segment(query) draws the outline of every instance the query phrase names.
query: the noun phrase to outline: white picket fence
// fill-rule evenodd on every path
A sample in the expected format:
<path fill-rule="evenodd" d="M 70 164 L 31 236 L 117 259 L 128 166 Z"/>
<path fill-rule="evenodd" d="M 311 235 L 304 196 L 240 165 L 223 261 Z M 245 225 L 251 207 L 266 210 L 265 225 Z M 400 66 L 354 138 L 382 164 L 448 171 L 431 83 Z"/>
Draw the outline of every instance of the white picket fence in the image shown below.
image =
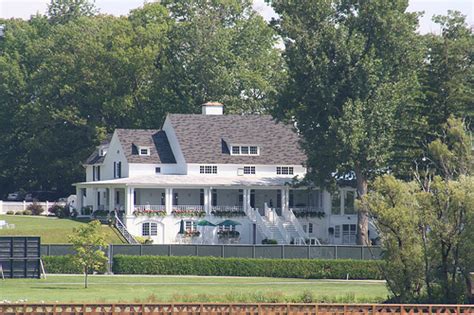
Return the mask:
<path fill-rule="evenodd" d="M 0 200 L 0 214 L 5 214 L 9 211 L 17 212 L 19 211 L 23 211 L 27 209 L 28 205 L 32 204 L 33 202 L 20 201 L 16 202 L 12 201 L 4 201 Z M 47 202 L 35 202 L 38 204 L 42 206 L 44 210 L 43 214 L 47 214 L 49 208 L 55 203 L 64 206 L 66 202 L 51 202 L 45 201 Z"/>

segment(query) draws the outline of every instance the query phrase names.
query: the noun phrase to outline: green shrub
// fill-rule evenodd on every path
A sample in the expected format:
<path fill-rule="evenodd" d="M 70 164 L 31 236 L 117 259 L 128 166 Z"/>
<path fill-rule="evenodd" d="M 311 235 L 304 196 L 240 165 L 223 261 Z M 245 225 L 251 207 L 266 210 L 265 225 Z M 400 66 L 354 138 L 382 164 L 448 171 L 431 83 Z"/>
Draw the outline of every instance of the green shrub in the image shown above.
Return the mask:
<path fill-rule="evenodd" d="M 172 275 L 230 276 L 270 277 L 291 278 L 322 279 L 346 279 L 347 275 L 352 279 L 383 279 L 378 267 L 379 262 L 372 260 L 329 260 L 307 259 L 269 259 L 235 258 L 196 257 L 186 256 L 182 257 L 152 256 L 131 256 L 119 255 L 114 257 L 113 272 L 119 274 L 149 274 Z"/>
<path fill-rule="evenodd" d="M 25 213 L 27 211 L 31 212 L 27 215 L 39 215 L 44 212 L 44 208 L 39 204 L 35 202 L 32 203 L 27 206 L 25 211 L 24 211 L 24 215 L 26 215 Z"/>
<path fill-rule="evenodd" d="M 79 274 L 83 273 L 82 269 L 78 265 L 74 264 L 73 260 L 72 255 L 66 255 L 62 256 L 43 256 L 42 259 L 44 264 L 45 272 L 48 273 L 55 274 L 59 273 L 64 274 Z M 101 273 L 105 273 L 107 270 L 107 266 L 103 266 L 98 272 Z"/>
<path fill-rule="evenodd" d="M 13 214 L 15 215 L 23 215 L 23 211 L 18 211 Z"/>
<path fill-rule="evenodd" d="M 21 213 L 24 215 L 31 215 L 34 213 L 30 210 L 28 209 L 26 210 L 25 210 Z"/>
<path fill-rule="evenodd" d="M 15 213 L 16 212 L 9 210 L 11 211 L 7 211 L 6 214 L 9 215 L 14 215 Z"/>

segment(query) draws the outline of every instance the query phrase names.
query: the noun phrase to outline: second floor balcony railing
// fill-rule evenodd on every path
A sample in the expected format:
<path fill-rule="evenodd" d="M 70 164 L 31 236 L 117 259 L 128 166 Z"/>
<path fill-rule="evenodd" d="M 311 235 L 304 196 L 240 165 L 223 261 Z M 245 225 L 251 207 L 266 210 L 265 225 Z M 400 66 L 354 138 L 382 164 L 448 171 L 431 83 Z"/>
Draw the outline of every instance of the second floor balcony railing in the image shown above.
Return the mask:
<path fill-rule="evenodd" d="M 211 214 L 218 217 L 239 217 L 246 216 L 246 214 L 242 206 L 212 206 L 211 209 Z"/>
<path fill-rule="evenodd" d="M 297 218 L 323 218 L 325 215 L 324 210 L 323 212 L 320 208 L 314 207 L 290 207 L 290 211 L 292 211 Z"/>
<path fill-rule="evenodd" d="M 177 217 L 204 217 L 205 215 L 204 207 L 200 205 L 173 205 L 172 208 L 172 214 Z"/>
<path fill-rule="evenodd" d="M 146 204 L 148 205 L 135 205 L 133 214 L 136 216 L 166 216 L 166 210 L 164 205 L 150 205 Z"/>

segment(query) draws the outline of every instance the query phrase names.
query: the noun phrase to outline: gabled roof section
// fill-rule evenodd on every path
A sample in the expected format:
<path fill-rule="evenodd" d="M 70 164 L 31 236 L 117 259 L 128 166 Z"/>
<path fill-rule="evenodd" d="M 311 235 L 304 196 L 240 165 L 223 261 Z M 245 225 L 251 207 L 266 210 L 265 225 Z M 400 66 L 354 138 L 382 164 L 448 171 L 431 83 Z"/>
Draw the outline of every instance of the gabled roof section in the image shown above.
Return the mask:
<path fill-rule="evenodd" d="M 149 129 L 116 129 L 117 136 L 123 148 L 125 157 L 127 158 L 128 163 L 166 164 L 171 163 L 176 163 L 176 161 L 168 141 L 166 134 L 163 130 Z M 138 147 L 148 147 L 150 150 L 150 156 L 143 156 L 138 154 Z"/>
<path fill-rule="evenodd" d="M 187 163 L 231 164 L 244 164 L 248 163 L 257 164 L 282 165 L 302 165 L 307 159 L 299 144 L 299 137 L 292 126 L 277 122 L 268 115 L 204 115 L 182 114 L 170 114 L 168 117 L 174 129 L 185 159 Z M 260 149 L 260 154 L 256 156 L 242 156 L 230 155 L 229 148 L 231 144 L 248 145 L 257 145 Z"/>
<path fill-rule="evenodd" d="M 101 164 L 104 162 L 105 156 L 100 156 L 99 154 L 99 150 L 97 147 L 92 154 L 86 159 L 85 164 L 91 165 L 96 164 Z M 112 138 L 112 134 L 108 134 L 106 138 L 106 139 L 103 140 L 98 147 L 108 147 Z"/>

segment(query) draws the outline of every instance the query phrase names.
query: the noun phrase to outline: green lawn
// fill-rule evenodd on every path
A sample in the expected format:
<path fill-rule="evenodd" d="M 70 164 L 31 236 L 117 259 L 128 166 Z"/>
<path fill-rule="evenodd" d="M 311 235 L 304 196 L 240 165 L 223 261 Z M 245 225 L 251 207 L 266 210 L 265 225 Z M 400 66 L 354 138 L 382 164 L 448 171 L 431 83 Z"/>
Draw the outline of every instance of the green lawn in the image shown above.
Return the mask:
<path fill-rule="evenodd" d="M 388 295 L 384 282 L 378 281 L 310 280 L 270 278 L 205 277 L 187 276 L 172 277 L 168 276 L 128 276 L 124 275 L 108 276 L 90 276 L 89 289 L 84 289 L 83 284 L 83 277 L 78 275 L 65 276 L 61 275 L 48 275 L 46 279 L 7 279 L 0 282 L 0 301 L 5 300 L 12 301 L 26 300 L 30 302 L 128 302 L 277 302 L 349 302 L 368 303 L 383 302 Z"/>
<path fill-rule="evenodd" d="M 85 224 L 83 221 L 68 219 L 59 219 L 54 217 L 36 216 L 4 215 L 0 215 L 0 220 L 4 220 L 10 224 L 15 224 L 15 229 L 0 229 L 0 236 L 9 235 L 14 235 L 41 236 L 41 242 L 45 244 L 52 243 L 67 243 L 67 235 L 71 234 L 73 229 Z M 106 238 L 107 243 L 119 244 L 123 242 L 116 231 L 107 225 L 103 225 L 102 230 Z"/>

